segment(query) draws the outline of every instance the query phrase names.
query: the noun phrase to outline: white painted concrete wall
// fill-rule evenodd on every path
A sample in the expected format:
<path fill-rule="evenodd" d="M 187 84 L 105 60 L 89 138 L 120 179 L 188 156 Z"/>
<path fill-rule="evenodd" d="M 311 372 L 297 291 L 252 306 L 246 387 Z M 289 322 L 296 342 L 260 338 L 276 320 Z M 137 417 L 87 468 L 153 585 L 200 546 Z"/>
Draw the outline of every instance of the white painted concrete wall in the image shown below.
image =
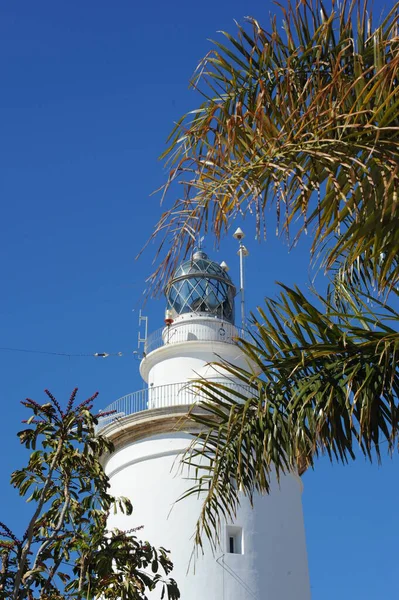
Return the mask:
<path fill-rule="evenodd" d="M 243 554 L 229 554 L 227 540 L 215 557 L 209 549 L 196 561 L 195 574 L 189 562 L 193 546 L 192 536 L 201 503 L 195 496 L 174 505 L 175 501 L 191 485 L 177 471 L 179 457 L 190 441 L 189 435 L 179 433 L 172 433 L 143 440 L 122 449 L 111 456 L 106 466 L 106 471 L 110 477 L 112 494 L 128 496 L 133 501 L 134 510 L 132 516 L 117 515 L 110 518 L 110 526 L 126 530 L 143 524 L 145 528 L 138 533 L 145 540 L 168 549 L 175 566 L 173 576 L 179 583 L 182 600 L 283 600 L 310 600 L 305 538 L 301 502 L 301 482 L 296 476 L 284 476 L 280 489 L 275 482 L 272 495 L 256 498 L 254 510 L 244 501 L 235 524 L 243 528 Z M 151 600 L 159 597 L 158 593 L 151 593 Z"/>
<path fill-rule="evenodd" d="M 254 365 L 250 364 L 239 349 L 231 340 L 238 335 L 238 331 L 232 324 L 224 322 L 218 319 L 205 316 L 194 316 L 190 313 L 181 316 L 169 328 L 165 328 L 162 335 L 164 344 L 146 356 L 140 364 L 140 373 L 144 380 L 151 386 L 156 386 L 182 382 L 204 375 L 204 367 L 211 362 L 218 362 L 222 358 L 232 364 L 247 369 L 253 369 Z M 219 335 L 221 329 L 225 332 L 224 336 L 226 341 Z M 208 368 L 208 372 L 212 370 Z"/>
<path fill-rule="evenodd" d="M 309 600 L 310 596 L 304 528 L 301 501 L 301 483 L 298 477 L 291 475 L 284 477 L 280 488 L 274 481 L 272 495 L 256 498 L 254 510 L 244 498 L 235 525 L 243 528 L 243 554 L 229 554 L 227 540 L 215 557 L 208 547 L 204 557 L 198 558 L 195 574 L 189 564 L 193 543 L 192 537 L 202 502 L 195 496 L 173 505 L 191 484 L 176 472 L 180 456 L 192 439 L 186 434 L 170 432 L 130 444 L 112 455 L 106 465 L 106 471 L 110 478 L 112 494 L 128 496 L 133 501 L 134 511 L 131 517 L 120 515 L 111 517 L 110 526 L 126 530 L 143 524 L 142 538 L 157 546 L 163 546 L 170 550 L 175 567 L 173 576 L 178 582 L 183 600 Z M 179 318 L 179 336 L 201 331 L 205 339 L 191 339 L 163 346 L 152 352 L 141 362 L 140 371 L 144 379 L 153 387 L 188 381 L 201 375 L 214 376 L 207 365 L 221 356 L 228 361 L 245 368 L 250 368 L 237 346 L 212 339 L 212 330 L 217 333 L 222 323 L 217 320 L 203 323 L 204 329 L 199 328 L 198 323 L 201 317 L 194 319 L 189 317 Z M 159 597 L 159 593 L 152 593 L 151 600 Z M 154 408 L 160 403 L 153 397 Z M 176 399 L 171 400 L 171 404 L 177 404 Z"/>

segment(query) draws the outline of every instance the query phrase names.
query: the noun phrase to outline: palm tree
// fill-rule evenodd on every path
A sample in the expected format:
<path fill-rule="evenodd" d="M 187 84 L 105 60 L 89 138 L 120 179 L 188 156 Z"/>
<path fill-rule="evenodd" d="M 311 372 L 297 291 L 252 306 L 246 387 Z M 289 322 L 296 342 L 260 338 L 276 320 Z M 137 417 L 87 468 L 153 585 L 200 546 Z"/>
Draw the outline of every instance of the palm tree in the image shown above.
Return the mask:
<path fill-rule="evenodd" d="M 218 544 L 221 519 L 234 520 L 242 495 L 252 500 L 255 492 L 269 494 L 271 474 L 276 472 L 277 478 L 289 471 L 303 473 L 321 455 L 327 454 L 331 460 L 344 464 L 353 459 L 359 447 L 367 459 L 380 461 L 382 450 L 393 453 L 398 441 L 399 409 L 399 334 L 397 330 L 399 313 L 366 293 L 356 292 L 342 285 L 338 299 L 334 288 L 325 298 L 318 296 L 318 303 L 310 301 L 300 290 L 282 287 L 278 300 L 267 299 L 265 308 L 258 308 L 258 316 L 253 315 L 252 339 L 241 339 L 238 343 L 249 361 L 257 367 L 251 372 L 223 363 L 223 367 L 241 387 L 201 380 L 194 385 L 201 401 L 191 410 L 190 417 L 201 426 L 201 433 L 194 439 L 183 460 L 194 471 L 194 483 L 185 496 L 202 494 L 203 506 L 196 528 L 196 544 L 201 545 L 204 532 L 216 549 Z"/>
<path fill-rule="evenodd" d="M 319 0 L 284 7 L 282 23 L 273 16 L 267 30 L 251 17 L 234 37 L 224 32 L 226 45 L 214 41 L 215 47 L 200 63 L 192 84 L 204 98 L 200 107 L 181 118 L 170 136 L 170 145 L 164 155 L 171 169 L 164 193 L 182 183 L 183 195 L 164 213 L 153 235 L 163 237 L 159 247 L 170 246 L 153 277 L 158 286 L 168 277 L 180 255 L 189 251 L 200 231 L 212 232 L 217 242 L 224 236 L 237 214 L 252 216 L 257 238 L 263 236 L 265 208 L 274 203 L 280 231 L 298 236 L 309 230 L 313 240 L 313 257 L 320 257 L 331 279 L 326 295 L 307 298 L 299 289 L 281 288 L 281 294 L 252 316 L 252 338 L 238 341 L 244 353 L 258 366 L 259 375 L 223 365 L 234 377 L 243 381 L 243 393 L 233 393 L 222 385 L 203 381 L 196 383 L 205 411 L 193 411 L 191 417 L 204 426 L 183 459 L 196 470 L 196 481 L 187 494 L 204 492 L 204 504 L 197 526 L 196 542 L 201 545 L 204 532 L 216 546 L 221 517 L 234 517 L 242 493 L 252 499 L 254 492 L 268 493 L 271 472 L 302 471 L 312 465 L 321 452 L 342 463 L 352 460 L 357 445 L 370 460 L 379 455 L 382 442 L 393 452 L 398 440 L 399 405 L 398 330 L 399 314 L 386 303 L 397 294 L 399 271 L 398 185 L 399 181 L 399 60 L 398 3 L 376 28 L 366 4 L 333 1 L 330 10 Z M 198 460 L 198 455 L 209 458 L 208 467 Z M 299 216 L 301 227 L 292 226 Z"/>
<path fill-rule="evenodd" d="M 370 269 L 382 287 L 395 285 L 399 272 L 396 260 L 399 234 L 396 226 L 399 146 L 399 43 L 397 15 L 399 4 L 395 5 L 379 26 L 375 28 L 366 4 L 333 1 L 329 12 L 320 0 L 305 0 L 295 5 L 288 3 L 281 22 L 272 15 L 269 28 L 264 30 L 254 18 L 247 18 L 247 27 L 238 26 L 237 37 L 224 33 L 228 45 L 214 42 L 215 48 L 200 62 L 192 84 L 204 99 L 199 108 L 181 117 L 170 136 L 170 144 L 164 155 L 171 170 L 163 193 L 181 183 L 184 192 L 162 216 L 153 236 L 164 236 L 160 246 L 169 241 L 170 247 L 153 278 L 159 286 L 174 268 L 180 255 L 189 251 L 201 230 L 213 232 L 217 242 L 227 232 L 236 215 L 253 215 L 257 238 L 262 238 L 265 208 L 274 202 L 280 229 L 289 233 L 293 220 L 300 216 L 303 224 L 297 235 L 310 229 L 314 240 L 313 251 L 326 248 L 325 264 L 328 269 L 344 256 L 349 268 L 361 255 L 364 269 Z"/>

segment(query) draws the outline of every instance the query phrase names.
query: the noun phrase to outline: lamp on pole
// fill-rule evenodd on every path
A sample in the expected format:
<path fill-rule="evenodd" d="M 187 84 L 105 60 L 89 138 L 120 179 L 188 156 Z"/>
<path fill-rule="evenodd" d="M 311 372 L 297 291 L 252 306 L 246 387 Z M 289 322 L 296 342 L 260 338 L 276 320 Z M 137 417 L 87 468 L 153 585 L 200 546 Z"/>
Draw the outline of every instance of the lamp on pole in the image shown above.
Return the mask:
<path fill-rule="evenodd" d="M 241 228 L 237 228 L 233 236 L 239 243 L 239 248 L 238 253 L 240 260 L 240 282 L 241 314 L 242 328 L 245 329 L 245 295 L 244 262 L 244 258 L 249 255 L 247 248 L 243 245 L 242 241 L 245 235 Z"/>

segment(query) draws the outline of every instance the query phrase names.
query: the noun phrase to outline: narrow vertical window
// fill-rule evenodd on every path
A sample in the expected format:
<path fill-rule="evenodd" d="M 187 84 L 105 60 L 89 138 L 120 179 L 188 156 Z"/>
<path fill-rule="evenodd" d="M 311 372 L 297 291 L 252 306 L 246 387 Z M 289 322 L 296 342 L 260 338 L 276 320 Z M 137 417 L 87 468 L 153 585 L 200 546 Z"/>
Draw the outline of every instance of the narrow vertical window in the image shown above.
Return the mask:
<path fill-rule="evenodd" d="M 243 532 L 241 527 L 235 526 L 227 526 L 226 533 L 226 549 L 227 553 L 232 554 L 243 554 Z"/>

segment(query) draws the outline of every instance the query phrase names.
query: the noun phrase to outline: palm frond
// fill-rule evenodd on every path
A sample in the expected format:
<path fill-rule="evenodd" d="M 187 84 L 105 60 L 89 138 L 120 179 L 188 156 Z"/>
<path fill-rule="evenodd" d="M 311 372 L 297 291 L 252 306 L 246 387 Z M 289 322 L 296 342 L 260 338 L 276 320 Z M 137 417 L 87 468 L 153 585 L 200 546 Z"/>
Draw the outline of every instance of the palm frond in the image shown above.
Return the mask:
<path fill-rule="evenodd" d="M 201 61 L 192 83 L 203 99 L 201 105 L 180 119 L 169 138 L 169 146 L 163 156 L 167 161 L 170 173 L 163 192 L 175 193 L 177 184 L 181 184 L 183 192 L 163 214 L 153 235 L 161 239 L 159 253 L 167 248 L 151 282 L 159 287 L 175 267 L 179 256 L 190 251 L 199 231 L 211 231 L 218 243 L 237 215 L 253 215 L 256 237 L 262 237 L 266 207 L 274 203 L 280 230 L 300 235 L 312 225 L 314 251 L 331 240 L 326 265 L 329 269 L 343 253 L 351 266 L 359 255 L 368 256 L 371 265 L 381 264 L 374 274 L 380 288 L 395 285 L 398 279 L 397 253 L 399 230 L 397 226 L 399 143 L 399 42 L 396 4 L 382 22 L 375 28 L 365 2 L 333 2 L 329 12 L 319 0 L 283 7 L 282 24 L 273 16 L 267 29 L 252 18 L 243 26 L 239 25 L 236 37 L 222 31 L 226 43 L 214 42 L 214 49 Z M 303 220 L 299 233 L 292 224 L 298 217 Z"/>
<path fill-rule="evenodd" d="M 204 499 L 196 530 L 196 543 L 201 547 L 204 535 L 209 538 L 214 548 L 218 546 L 220 525 L 224 519 L 233 520 L 242 497 L 252 500 L 255 492 L 268 494 L 273 477 L 289 472 L 300 472 L 312 466 L 319 455 L 327 454 L 331 461 L 346 463 L 355 458 L 359 448 L 368 460 L 381 459 L 381 443 L 389 453 L 395 449 L 398 439 L 399 405 L 398 333 L 399 313 L 367 294 L 347 288 L 346 303 L 339 308 L 333 303 L 320 297 L 307 298 L 300 290 L 283 287 L 278 300 L 266 299 L 265 309 L 259 307 L 257 318 L 253 317 L 254 332 L 252 341 L 240 340 L 239 344 L 249 360 L 256 363 L 261 372 L 258 376 L 228 364 L 223 365 L 237 385 L 233 387 L 210 381 L 197 381 L 196 386 L 202 401 L 192 411 L 191 418 L 201 425 L 201 432 L 194 440 L 184 458 L 184 463 L 192 469 L 193 485 L 184 496 L 198 494 Z"/>

